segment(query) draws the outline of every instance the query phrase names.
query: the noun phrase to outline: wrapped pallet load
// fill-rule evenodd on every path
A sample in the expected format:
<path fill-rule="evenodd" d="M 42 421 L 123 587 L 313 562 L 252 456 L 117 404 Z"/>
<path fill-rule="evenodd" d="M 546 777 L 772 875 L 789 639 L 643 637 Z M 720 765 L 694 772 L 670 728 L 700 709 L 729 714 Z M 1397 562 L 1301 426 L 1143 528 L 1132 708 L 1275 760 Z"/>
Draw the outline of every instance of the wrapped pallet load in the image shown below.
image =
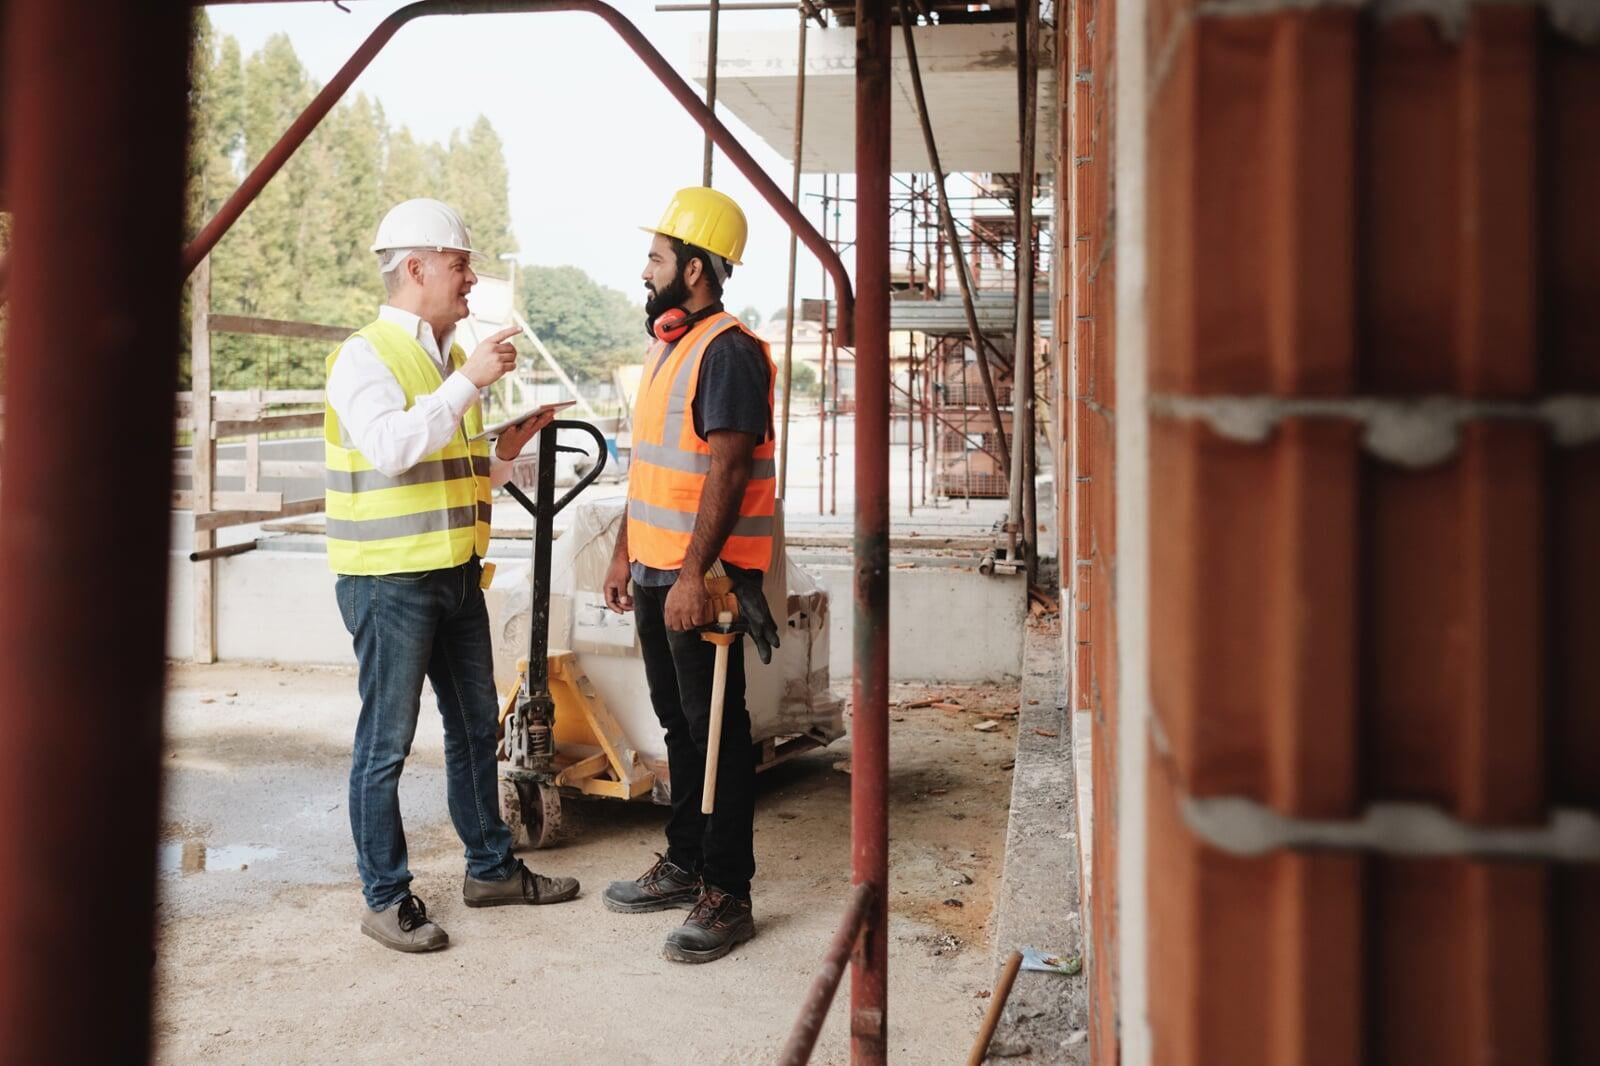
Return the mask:
<path fill-rule="evenodd" d="M 574 503 L 571 522 L 552 548 L 549 641 L 551 653 L 570 649 L 629 740 L 662 782 L 667 778 L 664 733 L 652 710 L 632 614 L 617 614 L 605 608 L 602 587 L 625 504 L 621 498 Z M 843 703 L 829 691 L 829 593 L 788 557 L 781 534 L 774 540 L 774 556 L 784 564 L 768 570 L 764 589 L 774 618 L 787 620 L 771 666 L 762 667 L 749 640 L 742 642 L 747 661 L 747 701 L 752 723 L 752 737 L 764 764 L 780 752 L 828 744 L 844 735 Z M 527 655 L 531 591 L 529 565 L 502 566 L 489 599 L 497 685 L 503 694 L 517 681 L 517 660 Z M 658 785 L 653 798 L 664 803 L 667 789 Z"/>

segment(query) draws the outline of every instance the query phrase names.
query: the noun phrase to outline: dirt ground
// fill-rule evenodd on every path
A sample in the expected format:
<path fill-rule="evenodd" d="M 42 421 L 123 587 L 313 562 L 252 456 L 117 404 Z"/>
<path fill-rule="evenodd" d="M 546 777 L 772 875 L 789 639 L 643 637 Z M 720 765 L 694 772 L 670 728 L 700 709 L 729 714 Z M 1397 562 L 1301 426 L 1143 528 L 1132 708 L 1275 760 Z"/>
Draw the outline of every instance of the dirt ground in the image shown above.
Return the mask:
<path fill-rule="evenodd" d="M 389 952 L 358 934 L 359 896 L 345 810 L 345 782 L 356 707 L 353 671 L 268 665 L 173 666 L 169 680 L 167 789 L 161 861 L 156 1035 L 161 1062 L 487 1062 L 546 1056 L 565 1062 L 594 1062 L 615 1054 L 637 1063 L 769 1063 L 787 1034 L 841 912 L 849 880 L 848 740 L 764 773 L 757 812 L 756 938 L 716 965 L 685 967 L 661 959 L 660 942 L 683 913 L 619 916 L 604 910 L 597 895 L 608 880 L 637 875 L 661 846 L 662 809 L 646 804 L 569 801 L 562 845 L 526 855 L 534 869 L 579 877 L 584 891 L 576 902 L 548 908 L 467 910 L 460 903 L 461 856 L 445 810 L 440 723 L 429 692 L 401 791 L 416 889 L 453 940 L 449 951 L 418 957 Z M 985 688 L 895 689 L 892 729 L 890 1048 L 898 1063 L 946 1063 L 963 1060 L 977 1029 L 995 973 L 988 937 L 1004 847 L 1015 729 L 1016 685 Z M 846 982 L 812 1061 L 847 1062 Z M 933 694 L 952 706 L 905 706 Z"/>

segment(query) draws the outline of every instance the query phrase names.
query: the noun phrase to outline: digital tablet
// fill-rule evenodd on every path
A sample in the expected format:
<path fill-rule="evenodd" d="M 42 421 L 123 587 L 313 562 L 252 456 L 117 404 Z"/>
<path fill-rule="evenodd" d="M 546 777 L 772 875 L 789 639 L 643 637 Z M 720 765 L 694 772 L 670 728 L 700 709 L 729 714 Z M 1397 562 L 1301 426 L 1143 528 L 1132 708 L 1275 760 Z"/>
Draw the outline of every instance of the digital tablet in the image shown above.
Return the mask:
<path fill-rule="evenodd" d="M 497 437 L 506 431 L 530 419 L 538 417 L 548 412 L 555 412 L 574 406 L 576 401 L 572 400 L 542 405 L 509 419 L 488 427 L 478 434 L 468 439 L 477 440 L 486 437 Z"/>

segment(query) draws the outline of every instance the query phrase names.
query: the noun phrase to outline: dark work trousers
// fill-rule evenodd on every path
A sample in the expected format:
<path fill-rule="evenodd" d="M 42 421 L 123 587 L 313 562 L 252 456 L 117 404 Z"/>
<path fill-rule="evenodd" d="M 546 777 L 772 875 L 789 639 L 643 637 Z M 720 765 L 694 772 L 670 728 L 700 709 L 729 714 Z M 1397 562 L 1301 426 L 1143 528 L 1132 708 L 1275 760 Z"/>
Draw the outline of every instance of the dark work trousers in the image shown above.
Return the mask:
<path fill-rule="evenodd" d="M 664 606 L 671 586 L 654 588 L 635 585 L 633 591 L 636 626 L 653 707 L 665 730 L 671 782 L 671 814 L 667 827 L 668 859 L 684 869 L 701 872 L 707 884 L 747 900 L 755 867 L 753 840 L 755 765 L 750 718 L 745 700 L 745 673 L 742 637 L 730 646 L 714 813 L 708 816 L 701 812 L 716 647 L 693 632 L 669 631 L 664 621 Z"/>

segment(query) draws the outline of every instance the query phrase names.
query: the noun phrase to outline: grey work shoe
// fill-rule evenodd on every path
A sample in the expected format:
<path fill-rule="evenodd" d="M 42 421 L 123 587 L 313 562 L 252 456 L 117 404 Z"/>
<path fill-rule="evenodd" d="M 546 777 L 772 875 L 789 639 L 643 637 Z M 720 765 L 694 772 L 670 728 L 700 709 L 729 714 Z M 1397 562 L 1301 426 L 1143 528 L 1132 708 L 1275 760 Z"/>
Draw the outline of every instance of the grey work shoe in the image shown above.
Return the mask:
<path fill-rule="evenodd" d="M 751 901 L 738 898 L 707 884 L 705 891 L 684 923 L 667 937 L 663 953 L 668 960 L 686 963 L 703 963 L 722 958 L 739 944 L 754 938 L 755 930 Z"/>
<path fill-rule="evenodd" d="M 444 949 L 450 941 L 447 933 L 427 917 L 425 905 L 417 896 L 409 894 L 383 910 L 364 909 L 360 924 L 363 934 L 396 951 L 415 953 Z"/>
<path fill-rule="evenodd" d="M 603 904 L 607 909 L 621 913 L 642 913 L 676 908 L 692 909 L 702 894 L 700 877 L 657 854 L 657 861 L 637 880 L 612 882 L 602 893 Z"/>
<path fill-rule="evenodd" d="M 470 908 L 515 905 L 539 905 L 563 902 L 577 897 L 580 887 L 577 880 L 569 877 L 546 877 L 530 870 L 519 859 L 512 874 L 504 880 L 479 880 L 468 875 L 464 877 L 463 903 Z"/>

